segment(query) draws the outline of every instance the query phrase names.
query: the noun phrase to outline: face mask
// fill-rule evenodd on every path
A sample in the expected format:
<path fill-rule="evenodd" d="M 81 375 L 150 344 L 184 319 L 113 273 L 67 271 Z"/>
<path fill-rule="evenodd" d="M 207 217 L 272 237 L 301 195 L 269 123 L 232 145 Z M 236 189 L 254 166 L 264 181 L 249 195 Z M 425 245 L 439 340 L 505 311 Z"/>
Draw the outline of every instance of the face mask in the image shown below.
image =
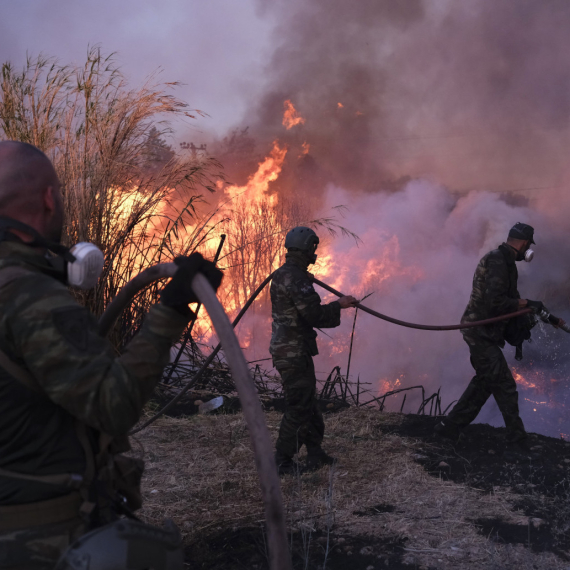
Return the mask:
<path fill-rule="evenodd" d="M 104 255 L 98 247 L 91 243 L 81 242 L 69 249 L 61 244 L 49 241 L 42 237 L 37 231 L 26 224 L 10 218 L 0 217 L 0 241 L 17 241 L 33 247 L 44 247 L 56 255 L 47 255 L 46 258 L 52 267 L 65 275 L 65 280 L 69 286 L 85 290 L 93 288 L 96 284 L 102 272 L 104 264 Z M 18 229 L 34 238 L 32 242 L 25 242 L 7 230 Z"/>
<path fill-rule="evenodd" d="M 93 288 L 97 283 L 101 275 L 104 264 L 104 256 L 102 252 L 96 245 L 86 242 L 80 242 L 72 247 L 69 252 L 75 260 L 67 263 L 67 281 L 69 286 L 85 290 Z"/>
<path fill-rule="evenodd" d="M 524 261 L 529 262 L 531 262 L 534 257 L 534 252 L 531 248 L 527 249 L 524 255 Z"/>
<path fill-rule="evenodd" d="M 317 257 L 316 250 L 318 246 L 319 245 L 315 245 L 312 253 L 308 253 L 307 255 L 309 260 L 309 265 L 316 263 Z"/>

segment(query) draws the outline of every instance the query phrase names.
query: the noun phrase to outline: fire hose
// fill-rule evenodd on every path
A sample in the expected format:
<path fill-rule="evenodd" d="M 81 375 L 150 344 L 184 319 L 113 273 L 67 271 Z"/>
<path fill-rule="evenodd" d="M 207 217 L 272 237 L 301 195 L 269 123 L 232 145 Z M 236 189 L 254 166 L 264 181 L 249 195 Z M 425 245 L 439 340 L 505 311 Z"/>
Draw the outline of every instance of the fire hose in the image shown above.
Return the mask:
<path fill-rule="evenodd" d="M 234 379 L 249 432 L 262 491 L 267 526 L 270 566 L 271 570 L 292 570 L 291 560 L 287 541 L 284 512 L 279 477 L 273 455 L 273 448 L 270 435 L 259 399 L 240 345 L 226 314 L 213 289 L 205 277 L 199 273 L 192 280 L 191 286 L 199 300 L 206 308 L 224 351 Z M 99 331 L 104 334 L 109 330 L 118 315 L 134 295 L 147 285 L 158 279 L 174 276 L 177 266 L 173 263 L 156 265 L 144 271 L 125 286 L 109 306 L 100 320 Z"/>
<path fill-rule="evenodd" d="M 102 336 L 107 334 L 118 316 L 134 296 L 140 291 L 153 282 L 170 276 L 169 264 L 161 264 L 143 271 L 124 286 L 107 308 L 99 321 L 99 331 Z M 440 326 L 424 325 L 398 320 L 368 308 L 359 302 L 354 306 L 373 316 L 400 326 L 422 330 L 444 331 L 464 329 L 487 325 L 530 313 L 532 309 L 524 309 L 511 313 L 479 321 L 469 322 L 453 325 L 444 325 Z M 130 432 L 130 435 L 136 434 L 146 428 L 173 407 L 202 377 L 204 373 L 221 349 L 221 342 L 214 349 L 194 376 L 177 395 L 152 417 Z M 248 300 L 232 323 L 234 329 L 255 300 L 272 279 L 275 273 L 271 273 L 260 285 Z M 539 317 L 545 322 L 557 326 L 566 332 L 570 334 L 570 324 L 558 325 L 559 319 L 550 314 L 546 309 L 539 313 Z M 313 282 L 340 298 L 344 295 L 318 279 L 312 277 Z"/>
<path fill-rule="evenodd" d="M 364 312 L 391 323 L 404 327 L 422 330 L 439 331 L 445 331 L 465 329 L 493 324 L 505 320 L 534 312 L 531 308 L 522 309 L 515 312 L 479 321 L 467 322 L 456 325 L 444 325 L 440 326 L 424 325 L 398 320 L 368 308 L 356 302 L 355 306 Z M 559 326 L 560 318 L 551 315 L 545 308 L 537 314 L 545 322 L 557 326 L 566 332 L 570 334 L 570 325 L 564 324 Z M 339 297 L 345 296 L 344 295 L 326 284 L 313 277 L 312 280 L 321 287 Z"/>

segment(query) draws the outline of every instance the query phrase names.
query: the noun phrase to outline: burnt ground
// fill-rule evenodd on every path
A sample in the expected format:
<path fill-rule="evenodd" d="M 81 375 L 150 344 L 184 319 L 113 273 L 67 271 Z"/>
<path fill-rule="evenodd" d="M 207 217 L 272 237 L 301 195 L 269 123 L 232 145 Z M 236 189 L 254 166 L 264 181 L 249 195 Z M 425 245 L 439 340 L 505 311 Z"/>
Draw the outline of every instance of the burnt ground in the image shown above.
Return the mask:
<path fill-rule="evenodd" d="M 297 532 L 290 535 L 293 566 L 295 570 L 318 569 L 324 566 L 328 570 L 350 570 L 370 568 L 388 568 L 392 570 L 431 570 L 429 566 L 421 566 L 414 564 L 407 564 L 402 561 L 406 540 L 396 536 L 379 538 L 372 536 L 360 536 L 317 533 L 307 533 Z M 212 570 L 227 567 L 238 569 L 259 570 L 267 568 L 267 554 L 264 534 L 260 528 L 247 527 L 231 531 L 225 531 L 207 538 L 193 541 L 186 549 L 186 558 L 191 562 L 192 568 L 203 570 Z"/>
<path fill-rule="evenodd" d="M 525 526 L 505 522 L 500 517 L 472 519 L 482 534 L 504 544 L 523 544 L 536 552 L 550 551 L 569 561 L 570 541 L 570 478 L 567 471 L 570 466 L 570 442 L 531 433 L 527 449 L 516 448 L 504 441 L 504 428 L 497 428 L 484 424 L 473 424 L 467 427 L 456 441 L 432 436 L 433 426 L 440 420 L 429 416 L 408 415 L 399 423 L 383 424 L 383 432 L 426 442 L 412 457 L 432 476 L 458 483 L 463 483 L 490 494 L 504 490 L 520 495 L 520 500 L 513 506 L 529 518 L 529 524 Z"/>

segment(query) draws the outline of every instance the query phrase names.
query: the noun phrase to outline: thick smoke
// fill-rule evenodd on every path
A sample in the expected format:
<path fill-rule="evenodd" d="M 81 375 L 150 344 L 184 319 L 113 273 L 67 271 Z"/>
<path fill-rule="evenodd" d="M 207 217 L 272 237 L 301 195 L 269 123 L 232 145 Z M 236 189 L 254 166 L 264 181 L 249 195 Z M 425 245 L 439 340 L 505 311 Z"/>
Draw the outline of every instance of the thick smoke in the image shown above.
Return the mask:
<path fill-rule="evenodd" d="M 403 320 L 426 324 L 455 324 L 459 322 L 469 298 L 474 270 L 480 258 L 505 240 L 508 229 L 521 219 L 537 227 L 536 259 L 530 264 L 519 263 L 519 289 L 523 297 L 543 300 L 552 311 L 569 320 L 567 275 L 559 260 L 568 258 L 570 252 L 564 244 L 564 220 L 570 207 L 561 204 L 555 214 L 549 200 L 528 204 L 512 205 L 496 194 L 485 192 L 474 192 L 459 198 L 438 184 L 417 180 L 409 183 L 402 191 L 360 195 L 355 201 L 353 193 L 331 187 L 325 196 L 329 205 L 350 201 L 353 205 L 344 222 L 351 227 L 361 228 L 362 243 L 358 246 L 348 240 L 334 241 L 324 250 L 332 255 L 327 280 L 341 291 L 361 296 L 374 292 L 364 303 L 378 311 Z M 357 319 L 351 378 L 367 382 L 376 395 L 389 389 L 423 384 L 429 395 L 441 387 L 444 407 L 459 397 L 473 374 L 466 345 L 459 332 L 430 332 L 402 328 L 361 313 Z M 506 345 L 505 352 L 509 361 L 523 376 L 537 385 L 534 389 L 521 388 L 521 408 L 529 429 L 556 435 L 569 432 L 570 425 L 563 407 L 570 362 L 567 349 L 570 338 L 563 332 L 540 324 L 533 332 L 533 344 L 525 344 L 526 357 L 521 364 L 514 361 L 514 347 Z M 336 364 L 346 370 L 352 317 L 345 311 L 342 326 L 330 332 L 333 339 L 320 335 L 321 355 L 317 360 L 319 371 L 327 374 Z M 479 418 L 500 425 L 502 420 L 495 405 L 491 403 Z M 417 411 L 419 394 L 408 396 L 406 411 Z M 401 397 L 388 403 L 388 408 L 399 409 Z"/>
<path fill-rule="evenodd" d="M 480 257 L 503 242 L 511 225 L 520 220 L 536 226 L 536 260 L 520 268 L 520 291 L 524 297 L 543 300 L 552 311 L 568 318 L 567 270 L 570 253 L 565 237 L 570 201 L 565 195 L 570 83 L 570 4 L 564 0 L 549 1 L 397 2 L 366 0 L 357 3 L 346 0 L 276 1 L 259 4 L 280 23 L 275 32 L 275 51 L 265 72 L 266 88 L 252 103 L 242 123 L 250 129 L 243 138 L 260 151 L 276 138 L 291 146 L 283 173 L 272 189 L 281 194 L 299 193 L 321 216 L 340 203 L 350 207 L 343 224 L 358 233 L 364 242 L 358 247 L 348 240 L 335 240 L 327 246 L 328 280 L 348 294 L 374 293 L 367 302 L 373 308 L 401 319 L 428 324 L 458 323 L 468 300 L 474 271 Z M 424 384 L 429 393 L 441 387 L 445 406 L 460 395 L 472 375 L 468 352 L 459 332 L 425 332 L 399 328 L 361 313 L 358 317 L 351 377 L 359 375 L 376 393 L 384 387 Z M 510 364 L 538 387 L 521 388 L 521 409 L 528 428 L 553 435 L 570 432 L 563 408 L 568 367 L 565 333 L 539 325 L 522 364 L 514 362 L 514 347 L 505 348 Z M 321 353 L 316 365 L 325 377 L 335 364 L 346 369 L 352 319 L 346 315 L 340 328 L 320 336 Z M 290 99 L 306 122 L 286 130 L 281 122 L 284 101 Z M 495 403 L 487 404 L 479 420 L 502 423 Z M 309 144 L 309 154 L 299 157 L 302 143 Z M 408 411 L 413 411 L 414 398 L 408 397 Z"/>
<path fill-rule="evenodd" d="M 401 178 L 431 176 L 454 189 L 475 189 L 503 190 L 558 186 L 565 183 L 568 134 L 570 67 L 570 4 L 564 0 L 544 2 L 529 0 L 456 2 L 315 0 L 261 2 L 261 7 L 280 23 L 274 32 L 275 51 L 263 74 L 267 87 L 252 103 L 243 121 L 255 138 L 266 143 L 277 136 L 295 147 L 306 141 L 311 146 L 308 160 L 290 164 L 291 175 L 275 185 L 277 189 L 294 185 L 315 192 L 331 181 L 342 188 L 373 191 L 401 185 Z M 291 100 L 307 122 L 286 132 L 280 120 L 285 99 Z"/>

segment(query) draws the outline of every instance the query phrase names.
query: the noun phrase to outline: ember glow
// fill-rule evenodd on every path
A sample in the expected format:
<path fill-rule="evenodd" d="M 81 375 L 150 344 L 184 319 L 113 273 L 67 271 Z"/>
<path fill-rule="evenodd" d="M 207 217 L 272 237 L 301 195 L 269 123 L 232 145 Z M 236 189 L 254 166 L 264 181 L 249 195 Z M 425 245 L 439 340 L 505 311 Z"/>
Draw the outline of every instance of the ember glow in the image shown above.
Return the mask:
<path fill-rule="evenodd" d="M 284 113 L 282 123 L 286 128 L 288 130 L 297 125 L 305 123 L 305 119 L 299 115 L 293 104 L 290 99 L 284 102 Z"/>

